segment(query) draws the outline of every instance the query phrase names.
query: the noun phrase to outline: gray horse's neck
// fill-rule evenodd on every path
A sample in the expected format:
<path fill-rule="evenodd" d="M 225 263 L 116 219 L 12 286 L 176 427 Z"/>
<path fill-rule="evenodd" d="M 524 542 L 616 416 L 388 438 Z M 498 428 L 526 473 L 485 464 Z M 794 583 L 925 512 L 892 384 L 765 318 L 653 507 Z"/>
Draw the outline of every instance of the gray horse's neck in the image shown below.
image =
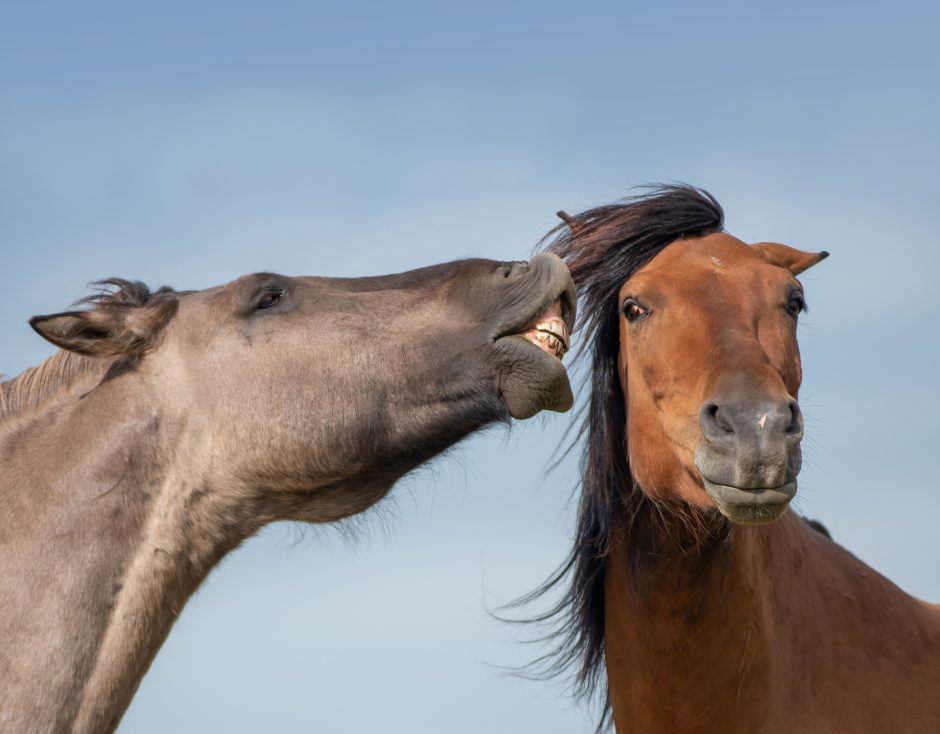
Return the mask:
<path fill-rule="evenodd" d="M 259 524 L 201 483 L 194 454 L 200 449 L 185 439 L 181 417 L 170 418 L 128 380 L 116 380 L 101 386 L 85 399 L 54 405 L 18 419 L 15 425 L 0 424 L 0 456 L 4 462 L 0 485 L 0 711 L 0 731 L 105 732 L 113 730 L 183 605 L 216 562 Z"/>

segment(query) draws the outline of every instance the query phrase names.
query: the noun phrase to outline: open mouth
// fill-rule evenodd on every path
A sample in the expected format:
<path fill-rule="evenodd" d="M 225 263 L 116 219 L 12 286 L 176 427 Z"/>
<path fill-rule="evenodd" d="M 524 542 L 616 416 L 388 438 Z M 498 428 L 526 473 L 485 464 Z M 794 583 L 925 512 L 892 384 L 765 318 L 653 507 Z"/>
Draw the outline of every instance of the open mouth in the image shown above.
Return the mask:
<path fill-rule="evenodd" d="M 512 417 L 523 420 L 543 410 L 564 412 L 571 408 L 573 397 L 566 369 L 561 360 L 570 347 L 570 335 L 575 322 L 577 292 L 568 270 L 559 257 L 548 253 L 539 253 L 529 262 L 530 277 L 518 282 L 517 290 L 509 291 L 512 295 L 503 311 L 505 320 L 497 324 L 492 341 L 495 352 L 497 387 Z"/>
<path fill-rule="evenodd" d="M 563 300 L 560 296 L 549 308 L 538 317 L 533 325 L 522 331 L 521 335 L 537 347 L 560 360 L 569 349 L 570 343 L 570 336 L 569 327 L 563 316 L 564 305 Z"/>
<path fill-rule="evenodd" d="M 551 282 L 537 306 L 526 314 L 520 314 L 521 318 L 503 326 L 495 341 L 509 337 L 515 341 L 521 337 L 539 349 L 560 361 L 570 348 L 570 335 L 574 327 L 577 293 L 574 283 L 564 263 L 556 256 L 540 252 L 531 262 L 531 266 L 540 266 L 543 274 L 551 276 Z"/>

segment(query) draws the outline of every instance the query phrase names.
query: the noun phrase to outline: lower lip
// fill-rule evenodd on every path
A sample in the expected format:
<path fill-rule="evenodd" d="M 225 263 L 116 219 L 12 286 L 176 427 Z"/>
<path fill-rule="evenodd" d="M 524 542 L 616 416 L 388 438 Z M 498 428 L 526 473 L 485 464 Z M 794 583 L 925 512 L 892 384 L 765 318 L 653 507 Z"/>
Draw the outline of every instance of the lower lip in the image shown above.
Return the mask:
<path fill-rule="evenodd" d="M 797 492 L 797 484 L 795 480 L 775 488 L 747 489 L 713 483 L 703 478 L 706 492 L 722 512 L 732 520 L 761 522 L 776 519 L 788 505 Z"/>
<path fill-rule="evenodd" d="M 715 484 L 704 478 L 705 489 L 710 496 L 717 496 L 723 501 L 730 504 L 759 506 L 769 504 L 778 504 L 782 502 L 789 502 L 795 496 L 797 489 L 796 481 L 789 482 L 779 487 L 771 488 L 749 489 L 735 487 L 727 485 Z"/>
<path fill-rule="evenodd" d="M 556 354 L 545 344 L 539 343 L 523 334 L 511 334 L 499 338 L 498 341 L 505 340 L 518 340 L 527 344 L 548 356 L 554 361 L 563 365 L 562 356 Z"/>

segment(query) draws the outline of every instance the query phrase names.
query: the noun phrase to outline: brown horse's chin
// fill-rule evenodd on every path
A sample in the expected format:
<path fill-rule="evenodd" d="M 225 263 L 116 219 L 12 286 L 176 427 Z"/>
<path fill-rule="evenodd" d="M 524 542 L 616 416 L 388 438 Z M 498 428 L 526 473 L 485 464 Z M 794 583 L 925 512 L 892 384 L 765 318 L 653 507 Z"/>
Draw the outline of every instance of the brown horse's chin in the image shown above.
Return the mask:
<path fill-rule="evenodd" d="M 519 334 L 499 338 L 494 344 L 502 364 L 508 367 L 499 377 L 499 390 L 513 418 L 522 419 L 531 417 L 543 410 L 566 412 L 572 407 L 573 397 L 566 368 L 558 358 L 544 351 Z"/>
<path fill-rule="evenodd" d="M 746 525 L 760 525 L 774 522 L 786 511 L 797 490 L 797 481 L 793 480 L 779 487 L 749 489 L 713 483 L 703 477 L 705 491 L 721 513 L 734 523 Z"/>

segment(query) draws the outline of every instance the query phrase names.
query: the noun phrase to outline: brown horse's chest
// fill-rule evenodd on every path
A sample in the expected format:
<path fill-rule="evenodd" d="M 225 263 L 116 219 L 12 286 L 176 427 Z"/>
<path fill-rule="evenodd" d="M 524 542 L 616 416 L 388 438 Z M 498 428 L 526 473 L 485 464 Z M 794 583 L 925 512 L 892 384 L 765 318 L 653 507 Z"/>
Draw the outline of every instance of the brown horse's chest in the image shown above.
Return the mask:
<path fill-rule="evenodd" d="M 663 562 L 659 568 L 639 571 L 640 578 L 631 578 L 630 564 L 624 553 L 615 553 L 608 564 L 605 596 L 605 652 L 611 702 L 618 732 L 727 734 L 766 732 L 767 707 L 772 704 L 770 643 L 759 634 L 762 603 L 757 594 L 725 574 L 721 567 L 676 559 Z"/>
<path fill-rule="evenodd" d="M 736 532 L 734 540 L 716 545 L 717 549 L 658 555 L 657 560 L 637 565 L 637 551 L 616 543 L 608 559 L 605 578 L 605 653 L 612 710 L 618 732 L 652 734 L 783 734 L 915 732 L 940 732 L 940 628 L 934 612 L 905 594 L 831 542 L 812 534 L 799 518 L 786 517 L 770 528 Z"/>

